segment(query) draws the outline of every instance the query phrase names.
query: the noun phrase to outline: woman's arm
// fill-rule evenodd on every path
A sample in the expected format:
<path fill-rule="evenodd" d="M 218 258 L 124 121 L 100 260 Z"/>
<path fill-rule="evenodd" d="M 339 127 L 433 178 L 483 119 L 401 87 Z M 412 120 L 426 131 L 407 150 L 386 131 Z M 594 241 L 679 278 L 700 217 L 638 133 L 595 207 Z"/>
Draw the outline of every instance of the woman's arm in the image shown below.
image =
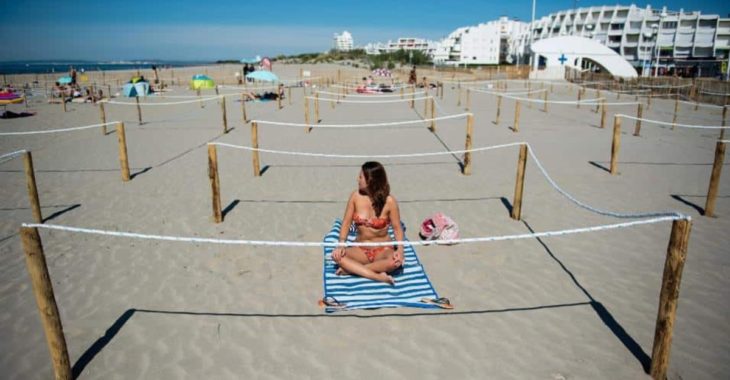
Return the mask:
<path fill-rule="evenodd" d="M 340 230 L 339 238 L 339 242 L 345 242 L 347 238 L 352 221 L 354 212 L 355 200 L 355 192 L 353 192 L 348 200 L 344 216 L 343 215 L 342 224 Z"/>

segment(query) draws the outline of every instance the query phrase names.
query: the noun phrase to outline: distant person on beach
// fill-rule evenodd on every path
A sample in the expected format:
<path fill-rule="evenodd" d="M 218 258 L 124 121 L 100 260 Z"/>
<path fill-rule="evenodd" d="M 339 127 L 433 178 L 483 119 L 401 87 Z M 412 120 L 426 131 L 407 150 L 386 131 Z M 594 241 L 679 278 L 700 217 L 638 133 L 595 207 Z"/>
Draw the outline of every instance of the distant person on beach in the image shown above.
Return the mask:
<path fill-rule="evenodd" d="M 413 85 L 417 84 L 417 76 L 416 71 L 416 67 L 415 64 L 412 68 L 412 69 L 409 74 L 409 77 L 408 84 Z"/>
<path fill-rule="evenodd" d="M 243 94 L 246 100 L 252 100 L 250 101 L 261 100 L 277 100 L 280 96 L 283 100 L 284 92 L 284 84 L 279 84 L 277 92 L 266 92 L 262 94 L 251 92 L 244 92 Z"/>
<path fill-rule="evenodd" d="M 358 189 L 352 192 L 347 204 L 339 236 L 339 243 L 346 242 L 350 225 L 354 223 L 357 230 L 356 242 L 391 242 L 387 227 L 392 226 L 396 241 L 404 241 L 404 233 L 401 225 L 398 205 L 396 200 L 390 193 L 390 189 L 385 169 L 379 162 L 370 161 L 364 163 L 358 176 Z M 332 253 L 332 259 L 340 266 L 335 274 L 342 275 L 351 274 L 377 281 L 394 284 L 394 280 L 389 274 L 403 266 L 404 254 L 402 245 L 370 247 L 336 247 Z"/>
<path fill-rule="evenodd" d="M 71 67 L 70 71 L 71 81 L 71 85 L 75 85 L 77 81 L 77 73 L 74 67 Z"/>

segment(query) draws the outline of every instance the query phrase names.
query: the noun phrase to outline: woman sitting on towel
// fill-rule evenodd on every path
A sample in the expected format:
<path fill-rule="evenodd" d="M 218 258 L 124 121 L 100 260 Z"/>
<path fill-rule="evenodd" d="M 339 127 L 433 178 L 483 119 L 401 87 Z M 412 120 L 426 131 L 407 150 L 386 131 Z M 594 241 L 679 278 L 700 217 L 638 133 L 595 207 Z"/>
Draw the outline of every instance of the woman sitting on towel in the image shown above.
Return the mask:
<path fill-rule="evenodd" d="M 362 165 L 358 178 L 358 191 L 353 191 L 348 201 L 339 236 L 339 242 L 346 242 L 351 223 L 355 224 L 357 231 L 356 242 L 391 242 L 388 232 L 388 227 L 392 226 L 396 241 L 404 241 L 404 235 L 400 220 L 399 209 L 395 198 L 389 194 L 390 189 L 384 167 L 379 162 L 367 162 Z M 333 250 L 332 258 L 340 266 L 336 273 L 340 275 L 351 274 L 382 282 L 394 284 L 393 278 L 388 274 L 402 266 L 404 257 L 403 246 L 399 245 L 367 247 L 363 246 L 351 247 L 338 247 Z"/>

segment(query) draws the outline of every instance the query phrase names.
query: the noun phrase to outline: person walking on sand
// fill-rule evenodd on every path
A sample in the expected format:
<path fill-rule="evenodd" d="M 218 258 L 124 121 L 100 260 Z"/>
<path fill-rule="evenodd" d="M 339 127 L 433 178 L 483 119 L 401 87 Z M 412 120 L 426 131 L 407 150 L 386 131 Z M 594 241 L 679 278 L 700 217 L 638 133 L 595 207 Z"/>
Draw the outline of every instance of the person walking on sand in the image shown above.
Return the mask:
<path fill-rule="evenodd" d="M 388 227 L 392 226 L 396 241 L 404 241 L 404 236 L 397 201 L 390 193 L 390 189 L 385 169 L 379 162 L 370 161 L 363 164 L 358 176 L 358 189 L 352 192 L 347 204 L 339 236 L 339 242 L 346 242 L 349 231 L 349 227 L 354 221 L 357 231 L 355 242 L 389 242 Z M 389 274 L 402 266 L 404 258 L 404 249 L 402 245 L 366 247 L 362 246 L 352 247 L 336 247 L 332 253 L 332 258 L 339 267 L 335 274 L 340 275 L 352 274 L 377 281 L 394 284 L 394 278 Z"/>

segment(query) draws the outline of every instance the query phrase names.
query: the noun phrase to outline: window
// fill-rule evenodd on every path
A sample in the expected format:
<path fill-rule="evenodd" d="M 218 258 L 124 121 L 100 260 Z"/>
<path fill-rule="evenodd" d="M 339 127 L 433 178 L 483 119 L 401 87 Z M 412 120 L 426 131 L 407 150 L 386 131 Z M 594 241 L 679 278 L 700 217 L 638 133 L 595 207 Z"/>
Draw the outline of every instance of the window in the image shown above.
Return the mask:
<path fill-rule="evenodd" d="M 675 21 L 671 22 L 663 22 L 662 24 L 662 28 L 667 29 L 676 29 L 677 27 L 677 22 Z"/>

